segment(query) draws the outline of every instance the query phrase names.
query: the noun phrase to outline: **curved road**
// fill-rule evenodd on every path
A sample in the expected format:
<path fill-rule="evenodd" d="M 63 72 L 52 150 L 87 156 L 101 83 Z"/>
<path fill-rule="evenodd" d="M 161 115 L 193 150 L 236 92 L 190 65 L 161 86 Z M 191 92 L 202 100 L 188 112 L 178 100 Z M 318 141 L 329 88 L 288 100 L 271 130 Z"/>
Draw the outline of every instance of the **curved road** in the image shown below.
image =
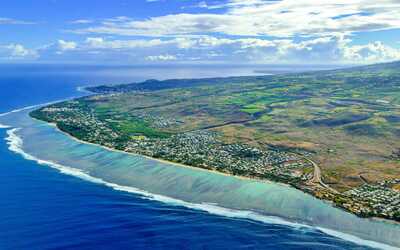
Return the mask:
<path fill-rule="evenodd" d="M 308 161 L 313 165 L 314 169 L 313 178 L 309 180 L 309 183 L 316 184 L 318 184 L 325 188 L 330 190 L 331 191 L 335 193 L 338 193 L 338 191 L 337 191 L 326 184 L 322 181 L 322 176 L 320 167 L 315 162 L 310 159 L 306 157 L 303 158 Z"/>

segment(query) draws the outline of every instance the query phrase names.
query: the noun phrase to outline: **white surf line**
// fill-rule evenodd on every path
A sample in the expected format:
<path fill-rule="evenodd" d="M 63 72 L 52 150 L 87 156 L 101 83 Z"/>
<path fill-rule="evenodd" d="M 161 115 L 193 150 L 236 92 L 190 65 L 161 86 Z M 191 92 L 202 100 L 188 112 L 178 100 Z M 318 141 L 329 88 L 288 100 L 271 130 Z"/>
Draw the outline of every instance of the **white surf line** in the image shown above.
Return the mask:
<path fill-rule="evenodd" d="M 78 96 L 72 96 L 66 98 L 53 101 L 39 104 L 28 106 L 12 110 L 8 112 L 2 113 L 0 113 L 0 117 L 3 117 L 11 114 L 20 112 L 26 110 L 37 108 L 43 106 L 50 105 L 55 103 L 73 99 L 76 98 L 80 97 Z M 85 86 L 81 86 L 76 89 L 79 92 L 87 93 L 91 93 L 90 91 L 86 91 L 85 88 Z M 0 129 L 4 129 L 11 128 L 11 126 L 3 124 L 0 123 Z"/>
<path fill-rule="evenodd" d="M 55 103 L 64 101 L 68 100 L 79 97 L 77 96 L 72 96 L 67 98 L 53 101 L 39 104 L 28 106 L 12 110 L 8 112 L 2 113 L 0 113 L 0 117 L 3 117 L 8 115 L 26 110 L 37 108 L 43 106 L 50 105 Z M 79 86 L 81 87 L 77 87 L 76 89 L 78 92 L 87 93 L 92 93 L 89 91 L 85 90 L 85 86 Z M 0 129 L 4 129 L 11 128 L 11 126 L 3 124 L 0 123 Z"/>
<path fill-rule="evenodd" d="M 22 108 L 16 109 L 13 110 L 5 113 L 1 113 L 0 116 L 1 117 L 2 117 L 15 113 L 20 112 L 26 110 L 33 109 L 41 106 L 48 105 L 53 103 L 55 102 L 50 102 L 46 103 L 40 104 L 28 106 Z M 4 129 L 11 128 L 11 126 L 3 124 L 0 123 L 0 129 Z"/>
<path fill-rule="evenodd" d="M 389 250 L 400 249 L 386 244 L 360 238 L 359 237 L 333 230 L 320 227 L 314 227 L 307 225 L 288 221 L 278 217 L 271 216 L 267 216 L 251 211 L 230 209 L 218 206 L 214 204 L 202 203 L 200 204 L 187 202 L 177 199 L 161 195 L 153 194 L 149 192 L 132 187 L 119 185 L 114 183 L 107 182 L 102 179 L 91 176 L 87 173 L 79 169 L 69 167 L 50 161 L 39 159 L 27 153 L 22 149 L 23 141 L 21 137 L 16 134 L 21 128 L 14 128 L 7 131 L 8 136 L 6 140 L 10 150 L 18 154 L 22 155 L 25 159 L 34 161 L 41 165 L 48 166 L 56 169 L 60 171 L 60 173 L 80 178 L 93 183 L 104 185 L 118 191 L 133 193 L 138 195 L 142 198 L 165 203 L 171 205 L 187 207 L 188 208 L 203 211 L 212 214 L 232 218 L 247 219 L 264 223 L 269 224 L 285 225 L 299 230 L 306 229 L 318 230 L 326 234 L 349 242 L 374 248 Z"/>
<path fill-rule="evenodd" d="M 0 117 L 3 117 L 11 114 L 16 113 L 27 110 L 37 108 L 43 106 L 49 105 L 60 102 L 68 100 L 75 98 L 77 98 L 76 96 L 72 96 L 67 98 L 53 101 L 39 104 L 28 106 L 17 109 L 12 110 L 8 112 L 2 113 L 0 113 Z M 0 129 L 4 129 L 11 128 L 11 126 L 3 124 L 0 123 Z"/>
<path fill-rule="evenodd" d="M 359 245 L 363 245 L 374 248 L 388 250 L 399 250 L 399 248 L 385 244 L 369 240 L 362 239 L 356 236 L 329 229 L 319 227 L 315 227 L 319 230 L 329 235 L 346 240 L 347 241 L 355 243 Z"/>
<path fill-rule="evenodd" d="M 52 104 L 66 100 L 71 99 L 69 98 L 66 99 L 58 100 L 50 102 L 28 106 L 22 108 L 16 109 L 13 110 L 5 113 L 1 113 L 0 116 L 1 117 L 2 117 L 15 113 L 20 112 L 26 110 L 33 109 L 38 107 Z M 71 98 L 73 98 L 72 96 Z"/>
<path fill-rule="evenodd" d="M 0 117 L 3 117 L 8 115 L 26 110 L 37 108 L 43 106 L 49 105 L 60 102 L 69 100 L 80 97 L 82 96 L 72 96 L 70 97 L 69 97 L 57 100 L 44 103 L 28 106 L 17 109 L 12 110 L 8 112 L 2 113 L 1 112 Z M 82 87 L 77 87 L 77 91 L 81 92 L 85 92 L 83 85 Z"/>
<path fill-rule="evenodd" d="M 22 111 L 35 108 L 40 106 L 41 104 L 37 104 L 39 105 L 34 105 L 21 108 L 17 109 L 4 113 L 0 114 L 0 117 L 6 116 L 12 114 L 12 113 L 16 113 Z M 47 103 L 42 104 L 45 105 L 47 104 Z M 49 104 L 51 103 L 48 103 L 48 105 Z"/>

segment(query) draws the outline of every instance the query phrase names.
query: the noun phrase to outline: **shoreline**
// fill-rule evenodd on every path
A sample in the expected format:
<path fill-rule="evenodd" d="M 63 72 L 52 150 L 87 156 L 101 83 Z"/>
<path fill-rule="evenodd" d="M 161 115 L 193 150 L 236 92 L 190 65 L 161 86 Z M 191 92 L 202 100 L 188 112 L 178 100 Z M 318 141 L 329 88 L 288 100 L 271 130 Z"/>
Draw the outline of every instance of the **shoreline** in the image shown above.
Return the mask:
<path fill-rule="evenodd" d="M 235 175 L 227 173 L 222 172 L 215 170 L 203 168 L 191 166 L 162 159 L 134 153 L 116 149 L 112 148 L 102 145 L 94 143 L 81 140 L 58 128 L 57 124 L 53 123 L 49 123 L 44 121 L 39 120 L 35 118 L 31 117 L 33 119 L 42 122 L 51 126 L 55 128 L 59 132 L 78 142 L 85 144 L 103 148 L 109 151 L 127 154 L 129 155 L 142 157 L 147 159 L 156 161 L 162 163 L 175 165 L 180 167 L 203 171 L 221 175 L 235 178 L 244 180 L 257 181 L 267 183 L 280 185 L 285 187 L 294 188 L 294 187 L 288 184 L 280 182 L 276 182 L 271 180 L 254 177 L 250 177 Z M 297 189 L 305 193 L 303 190 Z M 316 198 L 315 196 L 312 197 Z"/>
<path fill-rule="evenodd" d="M 287 225 L 296 227 L 299 226 L 310 227 L 329 235 L 363 246 L 367 246 L 379 249 L 397 249 L 395 246 L 389 243 L 371 239 L 366 239 L 350 233 L 343 232 L 339 230 L 331 229 L 322 226 L 306 224 L 303 224 L 299 221 L 292 221 L 288 218 L 265 214 L 259 214 L 262 216 L 266 216 L 267 219 L 272 217 L 272 222 L 261 220 L 257 217 L 259 213 L 255 212 L 254 216 L 244 217 L 247 219 L 265 223 L 280 224 L 281 219 L 284 223 L 281 225 Z M 140 189 L 133 191 L 127 186 L 120 186 L 117 184 L 107 182 L 103 182 L 101 178 L 99 182 L 95 180 L 94 183 L 103 184 L 116 190 L 125 192 L 138 194 L 146 196 L 150 194 L 151 199 L 163 202 L 162 200 L 158 200 L 158 197 L 165 197 L 161 194 L 155 194 L 149 193 Z M 217 213 L 213 210 L 209 210 L 205 207 L 194 206 L 182 200 L 177 200 L 180 205 L 192 209 L 199 210 L 222 216 L 226 216 L 225 214 Z M 48 165 L 53 168 L 54 164 L 57 165 L 57 163 L 51 162 L 44 160 L 39 160 L 41 165 Z M 83 142 L 78 139 L 74 140 L 84 144 L 94 145 L 95 147 L 101 146 L 96 144 L 87 142 Z M 242 211 L 228 208 L 220 207 L 229 212 L 233 211 L 234 213 Z M 101 147 L 108 150 L 123 153 L 125 151 L 115 150 L 111 150 L 106 147 Z M 54 124 L 48 123 L 44 123 L 49 126 L 54 127 Z M 60 171 L 63 173 L 69 175 L 73 175 L 72 173 Z M 74 175 L 75 176 L 87 180 L 80 175 Z M 31 160 L 38 161 L 38 159 L 29 159 Z M 87 174 L 82 171 L 83 176 Z M 275 183 L 272 180 L 267 182 Z M 87 175 L 91 178 L 97 178 Z M 243 218 L 241 214 L 239 218 Z M 66 133 L 61 131 L 64 135 Z M 168 199 L 175 199 L 173 198 L 167 198 Z M 67 137 L 71 139 L 71 136 Z M 60 170 L 59 168 L 55 167 L 55 168 Z M 216 173 L 220 174 L 222 173 L 218 172 Z M 278 219 L 279 223 L 276 223 Z M 39 120 L 37 121 L 44 122 Z M 252 210 L 248 210 L 253 212 Z M 135 154 L 141 156 L 141 155 Z"/>
<path fill-rule="evenodd" d="M 373 216 L 368 217 L 362 216 L 336 204 L 334 201 L 317 196 L 311 192 L 306 192 L 308 191 L 286 183 L 274 181 L 273 180 L 263 179 L 256 177 L 240 176 L 222 172 L 215 170 L 197 167 L 187 165 L 157 158 L 152 157 L 135 153 L 125 151 L 112 148 L 102 145 L 82 140 L 75 137 L 66 132 L 59 129 L 56 123 L 52 123 L 40 120 L 33 117 L 29 116 L 30 118 L 48 125 L 54 128 L 59 132 L 67 136 L 71 139 L 80 143 L 93 146 L 100 147 L 104 149 L 109 151 L 127 154 L 129 155 L 142 157 L 151 160 L 156 161 L 161 163 L 170 164 L 180 167 L 187 168 L 198 171 L 202 171 L 216 174 L 243 180 L 251 181 L 255 181 L 263 183 L 275 184 L 283 187 L 292 188 L 302 192 L 329 205 L 333 207 L 354 215 L 360 218 L 394 224 L 396 225 L 400 225 L 399 221 Z"/>

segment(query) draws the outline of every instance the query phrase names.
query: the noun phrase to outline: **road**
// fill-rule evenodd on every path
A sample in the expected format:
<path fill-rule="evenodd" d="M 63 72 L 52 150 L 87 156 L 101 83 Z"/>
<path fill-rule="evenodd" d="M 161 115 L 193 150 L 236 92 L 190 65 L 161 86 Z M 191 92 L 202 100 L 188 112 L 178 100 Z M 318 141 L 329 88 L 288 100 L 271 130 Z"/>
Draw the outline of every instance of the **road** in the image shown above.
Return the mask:
<path fill-rule="evenodd" d="M 323 187 L 330 190 L 331 191 L 335 193 L 338 193 L 338 191 L 337 191 L 329 186 L 330 185 L 325 184 L 322 180 L 322 173 L 320 167 L 315 162 L 310 159 L 306 157 L 303 158 L 312 164 L 314 169 L 313 178 L 309 180 L 309 183 L 312 184 L 318 184 Z"/>

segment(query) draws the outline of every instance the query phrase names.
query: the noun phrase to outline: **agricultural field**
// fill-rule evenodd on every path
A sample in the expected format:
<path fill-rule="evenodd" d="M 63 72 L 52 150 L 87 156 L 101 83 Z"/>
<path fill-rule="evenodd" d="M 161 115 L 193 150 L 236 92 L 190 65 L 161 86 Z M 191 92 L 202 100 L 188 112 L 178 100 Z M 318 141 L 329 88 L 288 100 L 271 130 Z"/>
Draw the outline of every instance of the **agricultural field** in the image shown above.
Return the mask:
<path fill-rule="evenodd" d="M 135 85 L 123 85 L 119 92 L 127 92 L 111 97 L 106 96 L 100 101 L 88 99 L 97 109 L 108 108 L 111 103 L 116 112 L 126 112 L 137 117 L 145 114 L 170 120 L 176 120 L 181 122 L 161 129 L 168 133 L 206 129 L 221 132 L 227 142 L 238 141 L 261 147 L 272 146 L 286 147 L 311 152 L 314 158 L 320 165 L 323 171 L 323 176 L 327 183 L 340 190 L 345 190 L 362 184 L 366 181 L 373 182 L 400 177 L 399 160 L 395 153 L 400 147 L 400 63 L 392 63 L 350 69 L 261 77 L 232 78 L 232 82 L 212 79 L 209 85 L 203 83 L 188 87 L 185 80 L 182 87 L 179 80 L 175 81 L 175 85 L 162 87 L 161 90 L 146 90 L 143 86 L 141 91 L 128 92 L 134 89 Z M 111 88 L 105 92 L 114 92 Z"/>
<path fill-rule="evenodd" d="M 242 175 L 269 177 L 268 171 L 289 182 L 309 183 L 312 176 L 311 161 L 321 169 L 321 183 L 336 193 L 350 192 L 367 185 L 382 185 L 394 192 L 399 192 L 396 180 L 400 179 L 400 62 L 347 69 L 282 75 L 185 80 L 149 81 L 124 85 L 103 86 L 88 88 L 94 95 L 45 107 L 32 113 L 34 117 L 55 123 L 74 136 L 73 130 L 64 126 L 74 126 L 81 131 L 86 126 L 97 126 L 101 129 L 80 139 L 91 141 L 115 148 L 154 156 L 152 150 L 161 147 L 171 148 L 169 152 L 157 151 L 156 157 L 178 162 L 182 161 L 170 156 L 174 150 L 171 141 L 184 146 L 186 141 L 226 152 L 234 152 L 232 148 L 226 150 L 226 145 L 240 145 L 232 147 L 240 151 L 230 154 L 232 164 L 243 164 L 243 168 L 233 170 Z M 206 149 L 188 147 L 188 151 L 198 152 L 200 156 L 190 160 L 202 167 L 220 170 L 226 166 L 217 160 L 206 162 L 203 158 L 211 159 Z M 259 156 L 263 163 L 255 156 L 244 163 L 242 155 L 249 150 L 253 152 L 260 150 Z M 273 157 L 286 160 L 279 162 L 280 166 L 289 166 L 287 172 L 268 167 L 275 165 Z M 246 173 L 252 163 L 261 169 L 252 169 L 251 175 Z M 268 152 L 280 152 L 276 156 Z M 89 121 L 93 122 L 85 124 L 81 120 Z M 210 163 L 221 167 L 215 168 Z M 287 164 L 294 161 L 295 165 Z"/>

